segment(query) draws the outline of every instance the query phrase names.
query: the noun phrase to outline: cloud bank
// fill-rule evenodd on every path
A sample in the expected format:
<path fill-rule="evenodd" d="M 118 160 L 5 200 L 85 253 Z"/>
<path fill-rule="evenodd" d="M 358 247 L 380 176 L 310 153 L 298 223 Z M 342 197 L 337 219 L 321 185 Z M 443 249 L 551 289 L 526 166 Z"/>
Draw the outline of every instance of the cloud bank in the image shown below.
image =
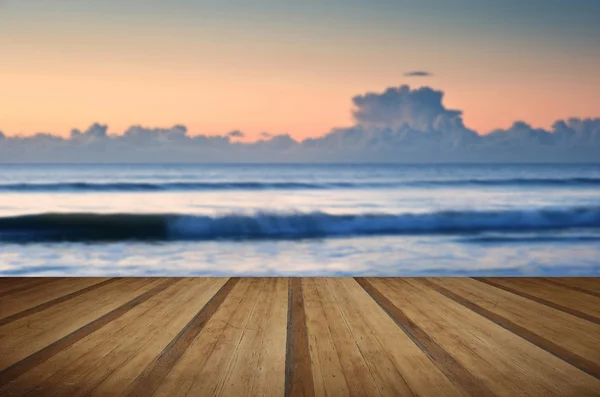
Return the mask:
<path fill-rule="evenodd" d="M 360 162 L 414 163 L 471 162 L 600 162 L 600 118 L 557 120 L 550 130 L 534 128 L 523 121 L 516 121 L 510 128 L 496 130 L 486 135 L 481 135 L 465 126 L 460 111 L 446 108 L 443 103 L 443 92 L 427 87 L 415 89 L 404 86 L 389 88 L 382 92 L 359 95 L 352 98 L 354 125 L 344 128 L 336 128 L 321 137 L 297 141 L 287 134 L 261 133 L 261 139 L 255 142 L 239 141 L 246 136 L 242 131 L 235 130 L 222 136 L 212 136 L 190 133 L 184 125 L 178 125 L 168 128 L 150 128 L 134 125 L 121 134 L 111 133 L 106 125 L 96 123 L 84 131 L 74 129 L 67 139 L 43 132 L 27 137 L 13 137 L 0 133 L 0 163 L 22 163 L 26 162 L 47 163 L 116 162 L 121 163 L 142 162 Z"/>

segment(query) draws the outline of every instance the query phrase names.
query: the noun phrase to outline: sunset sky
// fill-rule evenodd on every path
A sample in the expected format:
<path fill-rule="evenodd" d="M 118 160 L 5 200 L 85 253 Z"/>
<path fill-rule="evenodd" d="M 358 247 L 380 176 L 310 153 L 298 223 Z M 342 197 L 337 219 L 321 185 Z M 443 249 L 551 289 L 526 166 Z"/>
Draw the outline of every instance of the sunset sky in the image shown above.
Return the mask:
<path fill-rule="evenodd" d="M 107 123 L 112 131 L 124 131 L 129 125 L 159 126 L 186 125 L 191 133 L 222 134 L 232 130 L 242 130 L 253 140 L 262 132 L 287 133 L 298 139 L 323 135 L 333 127 L 351 125 L 352 96 L 400 85 L 429 86 L 445 91 L 445 106 L 463 110 L 465 125 L 482 133 L 510 126 L 514 120 L 524 120 L 536 127 L 548 127 L 558 118 L 600 116 L 600 0 L 508 0 L 493 2 L 477 0 L 448 1 L 444 0 L 328 0 L 293 2 L 278 0 L 245 1 L 139 0 L 0 0 L 0 129 L 7 135 L 47 132 L 67 136 L 72 128 L 85 128 L 94 122 Z M 433 76 L 406 76 L 410 71 L 427 71 Z"/>

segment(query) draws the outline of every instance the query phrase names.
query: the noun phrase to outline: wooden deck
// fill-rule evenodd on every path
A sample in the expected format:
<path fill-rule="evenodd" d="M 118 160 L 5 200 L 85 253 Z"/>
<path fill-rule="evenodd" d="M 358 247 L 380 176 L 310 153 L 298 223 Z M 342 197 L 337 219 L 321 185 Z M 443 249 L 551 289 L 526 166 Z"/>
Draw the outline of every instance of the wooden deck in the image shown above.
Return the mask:
<path fill-rule="evenodd" d="M 0 279 L 0 396 L 189 396 L 346 396 L 600 396 L 600 279 L 410 278 L 62 278 Z"/>

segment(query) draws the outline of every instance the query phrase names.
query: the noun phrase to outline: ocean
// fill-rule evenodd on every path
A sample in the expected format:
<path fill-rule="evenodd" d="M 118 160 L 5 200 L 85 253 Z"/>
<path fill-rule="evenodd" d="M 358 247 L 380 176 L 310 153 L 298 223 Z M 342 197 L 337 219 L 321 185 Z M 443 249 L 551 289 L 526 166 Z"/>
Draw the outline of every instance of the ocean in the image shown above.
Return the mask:
<path fill-rule="evenodd" d="M 278 165 L 37 165 L 0 165 L 0 276 L 434 276 L 600 276 L 600 165 Z"/>

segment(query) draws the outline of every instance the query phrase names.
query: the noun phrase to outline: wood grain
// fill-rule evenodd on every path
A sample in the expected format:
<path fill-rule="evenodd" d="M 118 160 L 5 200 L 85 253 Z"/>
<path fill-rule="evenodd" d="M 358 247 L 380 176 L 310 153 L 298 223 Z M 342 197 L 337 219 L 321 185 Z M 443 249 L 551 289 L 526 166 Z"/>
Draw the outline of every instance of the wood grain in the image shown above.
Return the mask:
<path fill-rule="evenodd" d="M 9 396 L 223 396 L 461 396 L 465 395 L 530 396 L 600 396 L 600 325 L 592 319 L 600 317 L 600 280 L 591 278 L 432 278 L 116 278 L 112 279 L 64 278 L 0 279 L 0 365 L 0 396 Z"/>
<path fill-rule="evenodd" d="M 600 298 L 584 298 L 584 294 L 574 291 L 566 293 L 561 289 L 548 284 L 539 286 L 538 281 L 533 281 L 530 279 L 508 278 L 474 278 L 479 281 L 524 297 L 531 300 L 539 303 L 584 319 L 593 323 L 600 324 Z"/>
<path fill-rule="evenodd" d="M 591 288 L 589 289 L 585 288 L 585 284 L 582 283 L 583 279 L 557 278 L 544 278 L 543 281 L 547 282 L 564 287 L 586 294 L 593 296 L 600 297 L 600 291 L 595 291 Z M 600 285 L 598 289 L 600 290 Z"/>
<path fill-rule="evenodd" d="M 0 373 L 0 386 L 21 375 L 25 372 L 34 367 L 47 360 L 61 351 L 102 327 L 114 320 L 133 308 L 169 286 L 177 281 L 175 278 L 168 280 L 161 280 L 162 282 L 138 296 L 90 322 L 50 344 L 5 368 Z M 134 293 L 139 292 L 135 288 Z"/>
<path fill-rule="evenodd" d="M 472 373 L 482 380 L 497 395 L 571 395 L 576 388 L 578 395 L 594 395 L 593 391 L 600 387 L 600 382 L 595 378 L 467 308 L 424 285 L 420 279 L 390 279 L 382 282 L 392 289 L 395 303 L 402 306 L 406 313 Z"/>
<path fill-rule="evenodd" d="M 130 396 L 151 396 L 161 384 L 173 366 L 179 359 L 187 349 L 193 339 L 197 336 L 204 326 L 216 311 L 240 279 L 231 277 L 194 317 L 164 349 L 160 355 L 151 363 L 143 371 L 136 379 L 128 389 L 126 394 Z"/>
<path fill-rule="evenodd" d="M 499 314 L 495 307 L 491 310 L 485 307 L 485 304 L 477 303 L 482 301 L 480 300 L 475 301 L 466 298 L 464 293 L 456 293 L 449 289 L 442 286 L 452 282 L 452 280 L 436 280 L 436 282 L 422 278 L 420 282 L 447 297 L 488 319 L 508 330 L 587 373 L 597 378 L 600 378 L 600 364 L 596 361 L 600 361 L 600 356 L 594 353 L 594 346 L 586 346 L 582 349 L 584 353 L 588 353 L 591 357 L 585 358 L 577 354 L 565 347 L 565 343 L 555 343 L 549 338 L 543 337 L 543 330 L 539 329 L 535 332 L 525 326 L 519 324 Z M 599 333 L 595 334 L 589 334 L 589 337 L 596 346 L 600 346 L 600 340 L 597 339 L 600 334 L 600 328 L 595 327 Z M 572 333 L 559 335 L 559 341 L 567 341 L 571 339 Z M 535 318 L 535 313 L 529 312 L 530 318 Z M 577 334 L 577 330 L 571 329 L 573 334 Z M 520 310 L 515 307 L 515 311 Z"/>
<path fill-rule="evenodd" d="M 492 396 L 494 395 L 483 383 L 467 370 L 420 327 L 405 314 L 400 308 L 395 305 L 369 281 L 364 278 L 356 278 L 356 280 L 365 290 L 383 309 L 423 352 L 427 354 L 443 373 L 456 385 L 464 392 L 468 395 L 477 396 Z"/>
<path fill-rule="evenodd" d="M 288 302 L 287 344 L 286 355 L 285 390 L 285 397 L 308 396 L 313 396 L 315 392 L 311 364 L 305 308 L 305 304 L 302 279 L 298 278 L 291 278 L 289 281 Z"/>
<path fill-rule="evenodd" d="M 118 279 L 90 279 L 86 280 L 75 280 L 67 286 L 67 289 L 61 288 L 52 289 L 49 293 L 43 290 L 39 292 L 32 297 L 22 297 L 18 295 L 11 296 L 10 299 L 3 300 L 0 309 L 0 326 L 44 310 L 94 290 L 100 288 L 117 280 Z M 54 299 L 51 299 L 55 296 L 59 296 Z"/>

